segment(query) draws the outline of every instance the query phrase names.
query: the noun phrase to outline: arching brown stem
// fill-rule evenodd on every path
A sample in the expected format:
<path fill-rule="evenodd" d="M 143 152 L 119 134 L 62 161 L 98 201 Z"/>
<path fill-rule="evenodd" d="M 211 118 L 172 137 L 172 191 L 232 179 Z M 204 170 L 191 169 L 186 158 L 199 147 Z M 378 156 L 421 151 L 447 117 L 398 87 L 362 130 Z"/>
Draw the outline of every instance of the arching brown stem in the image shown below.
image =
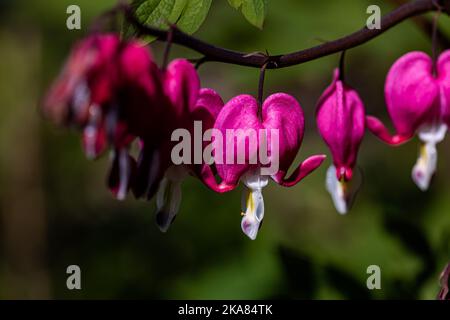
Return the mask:
<path fill-rule="evenodd" d="M 191 49 L 200 53 L 205 57 L 205 61 L 213 61 L 251 67 L 260 68 L 267 63 L 267 69 L 278 69 L 297 65 L 323 57 L 359 46 L 382 34 L 394 26 L 405 20 L 431 11 L 435 11 L 439 9 L 436 3 L 444 9 L 448 15 L 450 11 L 450 0 L 416 0 L 404 4 L 383 17 L 381 21 L 381 29 L 371 29 L 365 27 L 360 30 L 349 35 L 317 46 L 287 54 L 271 56 L 259 55 L 244 53 L 218 47 L 203 41 L 187 34 L 178 29 L 173 29 L 172 34 L 172 42 Z M 167 41 L 169 37 L 169 32 L 149 26 L 143 24 L 138 20 L 129 6 L 121 5 L 121 9 L 125 12 L 126 18 L 136 29 L 139 34 L 153 35 L 162 41 Z"/>

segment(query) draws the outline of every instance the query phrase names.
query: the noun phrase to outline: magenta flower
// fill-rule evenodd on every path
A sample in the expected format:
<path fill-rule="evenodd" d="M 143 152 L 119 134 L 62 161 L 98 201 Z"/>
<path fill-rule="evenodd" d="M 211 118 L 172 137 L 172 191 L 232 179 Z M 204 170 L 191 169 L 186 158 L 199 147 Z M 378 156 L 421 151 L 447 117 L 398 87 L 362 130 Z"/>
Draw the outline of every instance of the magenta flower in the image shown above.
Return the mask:
<path fill-rule="evenodd" d="M 118 36 L 114 34 L 106 35 L 94 35 L 82 40 L 75 45 L 60 75 L 52 85 L 45 98 L 44 105 L 44 113 L 57 123 L 72 124 L 83 126 L 87 123 L 91 105 L 101 105 L 109 101 L 112 93 L 113 83 L 117 81 L 117 77 L 111 65 L 113 65 L 120 41 Z"/>
<path fill-rule="evenodd" d="M 203 170 L 204 164 L 194 164 L 192 153 L 188 164 L 173 164 L 171 157 L 171 153 L 175 144 L 168 135 L 165 142 L 156 147 L 152 144 L 154 140 L 153 137 L 144 141 L 137 178 L 135 193 L 138 197 L 145 193 L 149 199 L 156 193 L 156 221 L 161 231 L 166 232 L 174 220 L 178 212 L 181 200 L 181 184 L 188 175 L 193 175 L 203 181 Z M 185 59 L 176 59 L 169 64 L 167 68 L 162 74 L 162 81 L 164 93 L 167 98 L 167 108 L 171 115 L 166 124 L 170 133 L 177 129 L 186 129 L 190 136 L 194 136 L 194 121 L 200 121 L 204 130 L 212 128 L 218 114 L 223 105 L 223 101 L 213 89 L 200 89 L 200 81 L 193 65 Z M 196 150 L 195 141 L 192 141 L 192 150 Z M 200 144 L 200 152 L 204 146 Z"/>
<path fill-rule="evenodd" d="M 359 188 L 360 181 L 355 181 L 354 175 L 358 151 L 365 132 L 365 111 L 363 103 L 355 90 L 343 83 L 340 77 L 339 71 L 337 68 L 334 73 L 334 78 L 332 84 L 328 87 L 319 100 L 316 113 L 316 118 L 319 131 L 322 137 L 328 146 L 333 156 L 333 164 L 327 171 L 326 185 L 327 189 L 331 195 L 335 206 L 339 213 L 344 214 L 348 211 L 352 203 L 354 197 Z"/>
<path fill-rule="evenodd" d="M 422 143 L 419 156 L 412 172 L 412 177 L 414 181 L 421 190 L 427 190 L 437 165 L 437 154 L 436 145 L 444 139 L 447 129 L 450 124 L 450 49 L 441 54 L 436 64 L 427 54 L 421 52 L 411 52 L 400 58 L 392 67 L 387 77 L 385 88 L 385 96 L 388 110 L 397 134 L 391 136 L 385 126 L 375 117 L 367 116 L 367 125 L 370 130 L 383 141 L 391 145 L 398 145 L 407 141 L 417 134 Z"/>
<path fill-rule="evenodd" d="M 284 93 L 272 94 L 262 105 L 261 115 L 258 114 L 258 102 L 252 96 L 246 95 L 237 96 L 229 101 L 218 115 L 214 128 L 219 130 L 223 139 L 215 139 L 214 144 L 217 151 L 223 148 L 224 152 L 215 154 L 215 163 L 218 174 L 223 181 L 214 189 L 219 192 L 227 191 L 236 187 L 241 179 L 249 191 L 246 203 L 243 207 L 241 227 L 244 233 L 251 239 L 255 239 L 264 216 L 264 206 L 262 190 L 268 183 L 269 177 L 282 186 L 293 186 L 318 167 L 325 159 L 325 155 L 317 155 L 310 157 L 298 166 L 288 179 L 286 175 L 300 148 L 304 132 L 304 118 L 302 109 L 296 99 Z"/>
<path fill-rule="evenodd" d="M 197 155 L 191 154 L 191 160 L 189 164 L 173 164 L 167 169 L 159 187 L 156 200 L 157 208 L 157 223 L 161 231 L 166 232 L 174 220 L 178 212 L 181 199 L 181 185 L 184 179 L 190 175 L 195 177 L 207 185 L 204 176 L 204 168 L 209 166 L 202 161 L 202 164 L 195 164 L 193 159 Z M 191 106 L 189 112 L 186 116 L 184 128 L 188 130 L 193 137 L 194 135 L 194 121 L 200 121 L 204 130 L 212 128 L 215 120 L 223 104 L 223 102 L 219 95 L 212 89 L 202 88 L 198 93 L 198 98 L 195 104 Z M 195 147 L 196 141 L 192 141 L 192 145 L 191 150 L 195 153 Z M 203 143 L 199 149 L 203 152 L 205 146 Z"/>
<path fill-rule="evenodd" d="M 155 136 L 157 131 L 163 126 L 156 119 L 165 118 L 164 98 L 161 88 L 159 71 L 149 50 L 136 41 L 122 42 L 118 34 L 97 34 L 84 39 L 75 46 L 61 74 L 49 90 L 44 102 L 44 112 L 56 122 L 80 127 L 83 132 L 83 148 L 88 158 L 97 158 L 109 145 L 112 149 L 112 163 L 108 181 L 109 188 L 118 199 L 124 199 L 131 182 L 135 166 L 133 160 L 128 154 L 129 144 L 137 137 Z"/>
<path fill-rule="evenodd" d="M 159 120 L 165 126 L 165 130 L 160 130 L 154 134 L 144 137 L 141 141 L 141 151 L 138 162 L 138 166 L 137 179 L 133 187 L 134 194 L 138 198 L 145 195 L 149 200 L 155 195 L 167 169 L 171 166 L 171 162 L 170 155 L 173 145 L 170 138 L 172 131 L 182 126 L 184 118 L 189 110 L 189 106 L 194 105 L 198 96 L 200 88 L 199 80 L 195 70 L 189 62 L 182 59 L 172 61 L 164 71 L 160 71 L 161 87 L 161 91 L 165 99 L 165 106 L 167 117 Z M 157 134 L 163 137 L 158 140 Z"/>

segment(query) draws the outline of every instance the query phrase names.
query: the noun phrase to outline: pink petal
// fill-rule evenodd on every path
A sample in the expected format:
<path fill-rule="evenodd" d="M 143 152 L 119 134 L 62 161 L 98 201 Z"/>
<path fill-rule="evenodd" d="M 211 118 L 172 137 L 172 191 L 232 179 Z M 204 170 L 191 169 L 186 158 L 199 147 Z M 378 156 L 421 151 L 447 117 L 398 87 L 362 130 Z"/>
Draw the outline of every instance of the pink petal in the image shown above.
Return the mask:
<path fill-rule="evenodd" d="M 194 121 L 201 121 L 202 129 L 203 133 L 212 128 L 213 128 L 216 119 L 224 104 L 220 96 L 212 89 L 206 88 L 202 88 L 199 93 L 199 97 L 194 107 L 189 116 L 191 122 L 188 125 L 188 129 L 192 134 L 194 131 Z M 204 173 L 205 170 L 212 170 L 206 163 L 189 165 L 189 169 L 204 183 L 211 188 L 218 187 L 213 174 L 212 176 L 213 180 L 210 180 L 211 176 L 209 172 Z M 205 147 L 211 143 L 209 142 L 203 142 L 202 147 L 202 153 Z M 192 143 L 192 149 L 195 153 L 196 147 L 194 140 Z M 202 173 L 207 176 L 202 177 Z M 202 156 L 202 163 L 204 160 Z"/>
<path fill-rule="evenodd" d="M 222 133 L 223 137 L 222 143 L 223 147 L 223 154 L 215 154 L 216 166 L 219 175 L 222 179 L 224 184 L 228 186 L 234 186 L 238 183 L 240 178 L 251 166 L 249 163 L 250 159 L 254 158 L 256 154 L 250 154 L 250 148 L 248 148 L 247 138 L 246 134 L 247 130 L 253 130 L 257 135 L 262 126 L 258 118 L 258 104 L 255 98 L 249 95 L 240 95 L 230 100 L 222 109 L 217 118 L 214 127 Z M 246 153 L 244 156 L 245 160 L 245 164 L 237 164 L 237 153 L 238 145 L 244 145 L 245 142 L 245 149 Z M 233 164 L 227 164 L 227 149 L 231 149 L 231 143 L 234 143 L 234 153 Z M 235 136 L 229 136 L 227 140 L 227 129 L 232 129 Z M 238 133 L 236 129 L 242 129 Z"/>
<path fill-rule="evenodd" d="M 66 62 L 63 70 L 59 76 L 54 82 L 45 96 L 43 103 L 43 109 L 45 114 L 58 123 L 66 123 L 73 120 L 76 124 L 83 125 L 87 121 L 88 113 L 88 108 L 93 101 L 93 98 L 98 96 L 94 84 L 98 82 L 104 83 L 103 78 L 100 76 L 105 69 L 105 67 L 112 59 L 120 41 L 118 34 L 106 34 L 102 35 L 96 34 L 80 41 L 74 47 L 69 57 Z M 98 81 L 92 81 L 98 78 Z"/>
<path fill-rule="evenodd" d="M 148 48 L 142 46 L 137 42 L 129 42 L 122 50 L 119 58 L 120 84 L 120 90 L 117 94 L 120 100 L 118 102 L 121 108 L 121 116 L 126 119 L 130 131 L 135 135 L 147 138 L 151 137 L 156 140 L 160 140 L 166 137 L 168 133 L 161 134 L 164 131 L 169 131 L 167 124 L 168 120 L 169 104 L 168 100 L 162 92 L 162 75 L 153 59 L 152 55 Z"/>
<path fill-rule="evenodd" d="M 408 135 L 399 135 L 401 134 L 391 135 L 388 130 L 385 126 L 378 118 L 371 116 L 366 116 L 366 126 L 373 134 L 386 143 L 390 145 L 397 146 L 402 144 L 408 141 L 413 137 L 413 133 L 409 133 Z"/>
<path fill-rule="evenodd" d="M 356 163 L 358 150 L 364 135 L 365 127 L 365 113 L 364 106 L 357 92 L 339 80 L 339 70 L 336 68 L 333 82 L 320 99 L 317 108 L 316 118 L 319 131 L 322 137 L 327 144 L 333 156 L 333 161 L 338 173 L 344 173 L 347 180 L 351 180 L 351 172 Z"/>
<path fill-rule="evenodd" d="M 213 127 L 217 117 L 219 113 L 224 105 L 223 101 L 219 94 L 212 89 L 206 88 L 202 88 L 199 92 L 198 99 L 195 104 L 191 111 L 191 118 L 195 121 L 202 121 L 203 129 L 204 131 Z"/>
<path fill-rule="evenodd" d="M 443 53 L 440 56 L 437 63 L 437 67 L 439 79 L 438 80 L 440 84 L 441 96 L 441 111 L 443 119 L 446 124 L 450 129 L 450 50 L 448 50 Z"/>
<path fill-rule="evenodd" d="M 225 193 L 230 191 L 234 189 L 237 185 L 237 183 L 230 184 L 224 183 L 226 182 L 219 183 L 218 184 L 214 173 L 212 169 L 212 167 L 207 164 L 205 164 L 201 166 L 201 171 L 198 173 L 198 177 L 201 181 L 204 184 L 210 189 L 215 192 L 220 193 Z"/>
<path fill-rule="evenodd" d="M 164 78 L 164 91 L 172 104 L 174 116 L 180 119 L 194 108 L 199 95 L 200 85 L 200 81 L 198 77 L 197 72 L 191 63 L 184 59 L 176 59 L 171 62 L 167 68 Z"/>
<path fill-rule="evenodd" d="M 267 141 L 269 154 L 272 154 L 271 145 L 271 130 L 278 130 L 279 144 L 279 167 L 281 171 L 287 172 L 298 152 L 302 142 L 304 131 L 304 115 L 300 105 L 295 98 L 287 94 L 282 93 L 278 93 L 270 96 L 266 99 L 263 105 L 263 125 L 267 130 L 268 137 Z"/>
<path fill-rule="evenodd" d="M 400 58 L 392 67 L 388 74 L 385 87 L 385 94 L 388 111 L 399 136 L 406 137 L 413 135 L 419 126 L 431 120 L 439 113 L 437 100 L 439 92 L 438 85 L 432 74 L 433 62 L 431 58 L 426 54 L 422 52 L 411 52 Z"/>
<path fill-rule="evenodd" d="M 281 171 L 276 174 L 273 178 L 277 183 L 283 186 L 287 187 L 291 187 L 295 185 L 317 168 L 322 164 L 326 157 L 325 155 L 315 155 L 308 158 L 301 163 L 291 175 L 288 179 L 285 178 L 287 172 Z"/>

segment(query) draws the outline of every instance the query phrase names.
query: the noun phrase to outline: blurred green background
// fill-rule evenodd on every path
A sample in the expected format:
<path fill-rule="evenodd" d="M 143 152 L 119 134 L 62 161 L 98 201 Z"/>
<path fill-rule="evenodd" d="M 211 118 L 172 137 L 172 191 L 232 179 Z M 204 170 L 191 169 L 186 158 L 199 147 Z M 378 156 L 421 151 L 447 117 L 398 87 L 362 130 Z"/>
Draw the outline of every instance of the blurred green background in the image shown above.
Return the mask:
<path fill-rule="evenodd" d="M 116 3 L 108 0 L 0 1 L 0 298 L 78 298 L 249 299 L 278 298 L 301 299 L 434 299 L 438 291 L 439 273 L 450 258 L 450 138 L 439 145 L 439 168 L 430 190 L 422 194 L 410 179 L 410 171 L 416 159 L 418 144 L 417 139 L 399 148 L 389 148 L 368 133 L 360 151 L 359 165 L 364 174 L 364 183 L 353 208 L 347 216 L 338 216 L 324 187 L 325 172 L 330 160 L 299 185 L 286 189 L 273 184 L 264 189 L 266 211 L 265 222 L 256 241 L 249 241 L 240 230 L 240 189 L 224 195 L 214 194 L 192 178 L 185 181 L 182 205 L 178 218 L 167 234 L 161 234 L 154 222 L 154 202 L 135 201 L 131 195 L 124 203 L 113 200 L 105 186 L 107 156 L 96 162 L 87 161 L 82 154 L 78 133 L 55 127 L 39 115 L 38 102 L 49 83 L 57 74 L 73 43 L 85 35 L 92 19 Z M 353 32 L 365 24 L 367 5 L 378 4 L 384 14 L 393 9 L 390 1 L 320 0 L 270 0 L 263 32 L 252 26 L 224 0 L 214 0 L 208 17 L 196 36 L 217 45 L 248 52 L 268 50 L 271 54 L 286 53 L 319 44 Z M 429 37 L 408 20 L 369 43 L 348 52 L 346 69 L 349 84 L 356 88 L 365 102 L 368 113 L 387 119 L 383 93 L 385 75 L 394 61 L 404 53 L 414 50 L 431 51 Z M 321 93 L 329 83 L 340 56 L 334 55 L 299 66 L 267 72 L 265 94 L 284 91 L 298 98 L 306 114 L 306 135 L 297 161 L 315 153 L 329 153 L 315 130 L 314 107 Z M 215 88 L 226 100 L 240 93 L 256 94 L 259 70 L 208 62 L 200 68 L 202 86 Z M 77 3 L 82 9 L 82 31 L 66 30 L 66 7 Z M 66 267 L 73 264 L 80 265 L 82 272 L 82 291 L 66 289 Z M 382 289 L 370 291 L 366 288 L 367 266 L 380 265 L 382 276 Z M 195 52 L 175 46 L 171 56 L 200 57 Z M 439 23 L 450 37 L 449 18 L 443 15 Z M 152 45 L 159 62 L 164 45 L 156 43 Z"/>

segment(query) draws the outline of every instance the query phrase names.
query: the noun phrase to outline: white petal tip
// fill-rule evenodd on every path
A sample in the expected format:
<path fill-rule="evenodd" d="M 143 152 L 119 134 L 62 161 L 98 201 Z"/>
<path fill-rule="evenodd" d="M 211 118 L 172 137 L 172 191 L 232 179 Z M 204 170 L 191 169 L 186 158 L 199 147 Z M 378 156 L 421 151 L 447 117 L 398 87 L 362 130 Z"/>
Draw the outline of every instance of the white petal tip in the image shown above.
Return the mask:
<path fill-rule="evenodd" d="M 126 194 L 124 194 L 120 193 L 116 195 L 116 200 L 123 201 L 126 199 Z"/>
<path fill-rule="evenodd" d="M 162 234 L 163 233 L 166 234 L 168 232 L 169 228 L 170 227 L 166 227 L 158 226 L 158 228 Z"/>
<path fill-rule="evenodd" d="M 252 240 L 256 240 L 257 236 L 260 226 L 261 223 L 253 219 L 248 219 L 245 215 L 242 220 L 241 225 L 242 230 L 245 235 Z"/>
<path fill-rule="evenodd" d="M 156 223 L 159 229 L 162 233 L 167 233 L 167 232 L 175 219 L 176 216 L 172 216 L 165 212 L 161 211 L 157 213 L 156 218 Z"/>
<path fill-rule="evenodd" d="M 422 171 L 423 170 L 415 169 L 414 169 L 412 173 L 412 178 L 414 182 L 420 190 L 424 192 L 428 191 L 430 184 L 431 178 L 427 173 Z"/>
<path fill-rule="evenodd" d="M 335 170 L 335 166 L 330 166 L 327 171 L 326 180 L 326 186 L 327 190 L 330 194 L 335 208 L 337 212 L 341 215 L 346 215 L 348 212 L 352 203 L 352 200 L 357 191 L 357 189 L 352 188 L 352 185 L 348 182 L 340 182 L 336 177 Z"/>
<path fill-rule="evenodd" d="M 430 185 L 432 179 L 436 170 L 437 164 L 437 153 L 436 146 L 431 143 L 426 143 L 421 146 L 419 156 L 416 163 L 413 168 L 411 176 L 414 182 L 421 191 L 427 191 Z"/>

